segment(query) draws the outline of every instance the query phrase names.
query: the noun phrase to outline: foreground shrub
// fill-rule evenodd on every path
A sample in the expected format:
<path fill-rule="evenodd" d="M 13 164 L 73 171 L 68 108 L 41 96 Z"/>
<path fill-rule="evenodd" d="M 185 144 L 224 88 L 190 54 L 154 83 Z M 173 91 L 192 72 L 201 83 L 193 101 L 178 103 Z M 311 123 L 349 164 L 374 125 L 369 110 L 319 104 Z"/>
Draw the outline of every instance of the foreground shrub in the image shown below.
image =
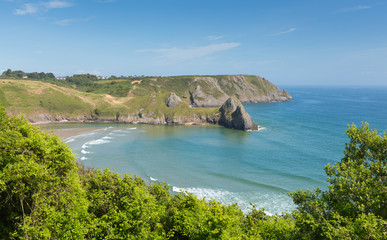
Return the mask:
<path fill-rule="evenodd" d="M 7 239 L 387 239 L 387 178 L 387 136 L 369 130 L 367 123 L 358 129 L 354 124 L 346 131 L 351 141 L 346 145 L 345 156 L 339 163 L 325 167 L 330 185 L 328 191 L 324 192 L 318 189 L 295 192 L 291 194 L 299 209 L 290 214 L 268 216 L 263 211 L 254 208 L 245 216 L 237 205 L 223 205 L 213 200 L 207 201 L 200 199 L 189 193 L 171 194 L 167 185 L 155 183 L 148 184 L 141 178 L 128 175 L 121 176 L 107 169 L 103 171 L 90 169 L 77 164 L 72 152 L 57 137 L 51 136 L 30 125 L 26 120 L 7 116 L 4 110 L 0 106 L 0 239 Z"/>
<path fill-rule="evenodd" d="M 80 183 L 76 162 L 70 149 L 56 137 L 49 135 L 30 125 L 26 120 L 7 116 L 4 110 L 0 106 L 0 236 L 5 239 L 22 238 L 30 239 L 75 238 L 82 239 L 87 230 L 88 215 L 87 211 L 88 203 L 85 192 Z"/>

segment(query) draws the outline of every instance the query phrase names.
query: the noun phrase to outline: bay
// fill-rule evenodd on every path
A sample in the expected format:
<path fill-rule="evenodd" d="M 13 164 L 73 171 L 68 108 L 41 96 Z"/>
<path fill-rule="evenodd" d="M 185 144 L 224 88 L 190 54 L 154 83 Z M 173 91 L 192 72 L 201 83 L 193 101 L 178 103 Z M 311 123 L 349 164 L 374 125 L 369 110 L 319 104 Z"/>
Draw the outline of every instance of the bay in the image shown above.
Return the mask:
<path fill-rule="evenodd" d="M 138 175 L 150 182 L 157 181 L 169 184 L 173 192 L 186 191 L 190 192 L 201 198 L 213 199 L 226 204 L 238 203 L 245 213 L 249 210 L 253 204 L 271 214 L 279 213 L 296 209 L 287 193 L 300 189 L 311 189 L 317 187 L 327 189 L 326 176 L 324 170 L 325 165 L 339 161 L 343 155 L 345 144 L 348 140 L 345 131 L 349 124 L 354 123 L 359 126 L 364 120 L 380 132 L 387 130 L 387 88 L 374 88 L 284 87 L 293 97 L 295 101 L 270 103 L 244 104 L 247 111 L 263 130 L 256 132 L 246 132 L 214 126 L 169 126 L 110 124 L 59 124 L 50 126 L 54 128 L 98 128 L 93 131 L 64 139 L 80 161 L 87 166 L 97 168 L 109 168 L 120 174 Z"/>

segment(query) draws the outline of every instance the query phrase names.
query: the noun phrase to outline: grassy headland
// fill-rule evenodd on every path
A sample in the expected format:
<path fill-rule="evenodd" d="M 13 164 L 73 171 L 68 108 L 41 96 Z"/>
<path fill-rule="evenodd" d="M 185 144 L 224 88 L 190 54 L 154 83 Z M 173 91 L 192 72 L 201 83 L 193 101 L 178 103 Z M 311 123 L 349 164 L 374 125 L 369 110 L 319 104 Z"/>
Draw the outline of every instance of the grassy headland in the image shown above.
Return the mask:
<path fill-rule="evenodd" d="M 290 96 L 286 91 L 282 91 L 277 87 L 265 79 L 257 76 L 247 75 L 226 76 L 228 75 L 206 76 L 141 77 L 112 77 L 101 79 L 91 74 L 75 75 L 63 79 L 47 78 L 38 79 L 28 78 L 24 79 L 10 73 L 9 76 L 2 75 L 0 82 L 0 105 L 4 106 L 10 115 L 23 115 L 33 122 L 68 121 L 108 121 L 139 122 L 161 124 L 173 123 L 178 124 L 204 124 L 216 122 L 216 118 L 219 114 L 219 107 L 231 96 L 236 96 L 243 102 L 263 102 L 292 100 Z M 171 93 L 176 94 L 176 107 L 167 106 L 166 102 Z"/>

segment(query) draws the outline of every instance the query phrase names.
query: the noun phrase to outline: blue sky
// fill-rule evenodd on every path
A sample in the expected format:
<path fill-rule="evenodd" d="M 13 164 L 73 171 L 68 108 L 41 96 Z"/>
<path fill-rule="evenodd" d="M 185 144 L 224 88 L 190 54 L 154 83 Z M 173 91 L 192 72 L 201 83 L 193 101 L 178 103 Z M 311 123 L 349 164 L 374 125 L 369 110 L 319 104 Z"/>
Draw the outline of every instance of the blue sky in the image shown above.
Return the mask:
<path fill-rule="evenodd" d="M 90 73 L 100 75 L 158 75 L 253 74 L 262 76 L 279 85 L 387 85 L 387 1 L 359 0 L 310 0 L 306 1 L 290 0 L 277 1 L 243 0 L 136 0 L 0 0 L 0 27 L 1 31 L 0 58 L 0 70 L 11 69 L 15 70 L 52 72 L 58 76 L 71 75 L 77 73 Z"/>

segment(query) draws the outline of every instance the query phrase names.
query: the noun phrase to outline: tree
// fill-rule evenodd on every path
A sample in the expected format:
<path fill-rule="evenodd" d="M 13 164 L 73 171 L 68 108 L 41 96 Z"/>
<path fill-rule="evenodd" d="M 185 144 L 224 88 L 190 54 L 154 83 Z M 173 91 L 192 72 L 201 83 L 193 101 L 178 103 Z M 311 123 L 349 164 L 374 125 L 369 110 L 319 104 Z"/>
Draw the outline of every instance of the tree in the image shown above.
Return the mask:
<path fill-rule="evenodd" d="M 11 77 L 12 72 L 12 71 L 13 70 L 9 69 L 5 72 L 5 76 L 9 77 L 10 75 Z"/>
<path fill-rule="evenodd" d="M 0 106 L 0 237 L 6 239 L 56 239 L 61 238 L 82 239 L 87 231 L 88 214 L 87 209 L 88 204 L 85 192 L 81 184 L 75 159 L 70 149 L 56 137 L 41 132 L 38 128 L 31 125 L 25 119 L 7 116 L 4 109 Z"/>
<path fill-rule="evenodd" d="M 355 236 L 366 239 L 371 238 L 379 239 L 381 237 L 387 237 L 387 163 L 387 139 L 386 132 L 379 136 L 376 130 L 369 130 L 369 124 L 365 123 L 358 129 L 355 125 L 350 126 L 346 132 L 350 139 L 345 148 L 344 156 L 341 161 L 333 165 L 328 164 L 325 169 L 328 178 L 329 186 L 329 190 L 324 192 L 319 189 L 303 191 L 298 190 L 292 194 L 293 200 L 298 206 L 299 212 L 295 213 L 296 219 L 301 229 L 310 234 L 309 237 L 314 238 L 324 237 L 329 238 L 347 238 Z"/>

